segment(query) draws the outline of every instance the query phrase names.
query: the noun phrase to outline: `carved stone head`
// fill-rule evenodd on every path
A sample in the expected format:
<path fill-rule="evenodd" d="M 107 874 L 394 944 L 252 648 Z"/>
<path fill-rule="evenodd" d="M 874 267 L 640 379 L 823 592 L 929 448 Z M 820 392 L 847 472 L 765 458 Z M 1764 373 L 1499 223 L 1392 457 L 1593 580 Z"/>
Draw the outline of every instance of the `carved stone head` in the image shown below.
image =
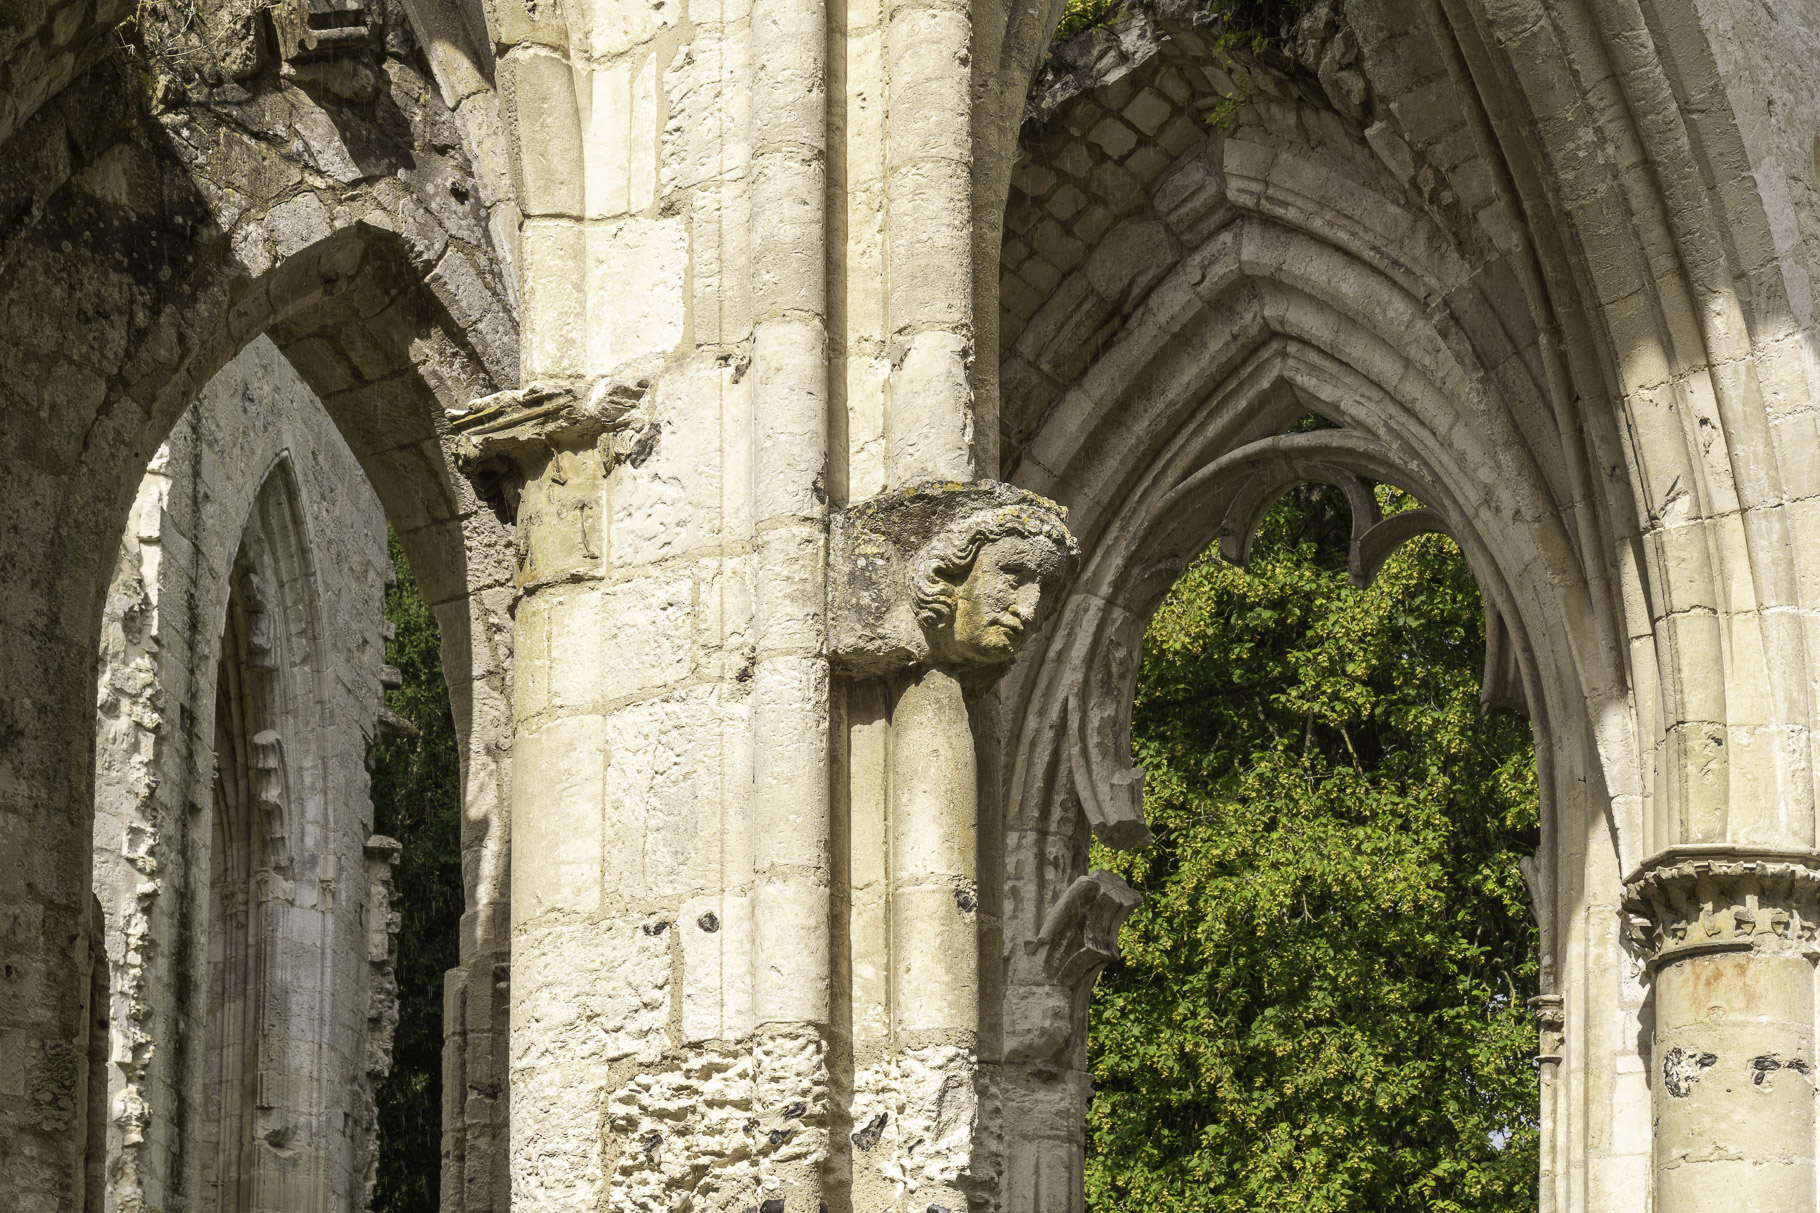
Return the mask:
<path fill-rule="evenodd" d="M 1042 624 L 1072 573 L 1080 550 L 1060 518 L 1037 506 L 1017 503 L 981 511 L 960 518 L 931 541 L 920 560 L 914 590 L 914 611 L 937 659 L 949 663 L 990 666 L 1009 662 L 1024 639 Z"/>

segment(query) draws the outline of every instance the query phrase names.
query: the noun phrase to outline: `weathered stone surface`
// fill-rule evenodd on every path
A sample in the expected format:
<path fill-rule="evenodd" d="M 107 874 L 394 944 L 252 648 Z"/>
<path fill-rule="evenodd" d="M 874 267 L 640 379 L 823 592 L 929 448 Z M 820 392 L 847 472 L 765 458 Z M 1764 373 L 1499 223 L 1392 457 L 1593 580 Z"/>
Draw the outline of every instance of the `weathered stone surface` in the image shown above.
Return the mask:
<path fill-rule="evenodd" d="M 107 1202 L 121 1209 L 173 1207 L 195 1192 L 219 1208 L 223 1176 L 238 1175 L 273 1202 L 316 1189 L 348 1207 L 365 1207 L 376 1153 L 373 1088 L 389 1069 L 396 994 L 392 974 L 398 918 L 388 889 L 398 844 L 371 835 L 365 763 L 384 693 L 382 591 L 389 569 L 381 507 L 321 405 L 270 341 L 261 338 L 222 370 L 183 416 L 138 489 L 105 611 L 99 671 L 94 884 L 104 912 L 109 1024 Z M 258 1156 L 224 1133 L 222 1109 L 241 1106 L 256 1086 L 263 1133 L 279 1133 L 291 1147 L 282 1157 Z M 235 1079 L 222 1016 L 247 1005 L 258 1023 L 256 1069 Z M 247 990 L 222 907 L 247 917 L 241 943 L 271 958 Z M 222 710 L 255 722 L 249 755 L 215 752 Z M 234 801 L 220 792 L 253 778 L 244 817 L 218 820 Z M 232 597 L 243 603 L 244 639 L 222 629 Z M 247 829 L 258 835 L 237 879 L 225 849 L 248 845 Z M 315 1085 L 338 1095 L 327 1107 L 296 1094 Z"/>
<path fill-rule="evenodd" d="M 265 474 L 247 448 L 200 469 L 191 530 L 151 520 L 135 494 L 189 405 L 243 349 L 289 362 L 359 462 L 439 615 L 465 765 L 463 966 L 448 978 L 443 1204 L 452 1213 L 618 1208 L 1078 1210 L 1086 995 L 1132 899 L 1086 866 L 1087 842 L 1147 842 L 1128 721 L 1145 620 L 1185 563 L 1216 542 L 1235 560 L 1276 491 L 1311 478 L 1351 489 L 1359 578 L 1418 528 L 1459 542 L 1487 600 L 1486 702 L 1525 709 L 1537 726 L 1545 818 L 1530 881 L 1543 938 L 1542 1190 L 1551 1211 L 1813 1209 L 1811 876 L 1817 595 L 1814 275 L 1820 266 L 1815 30 L 1803 6 L 1700 0 L 1649 7 L 1318 0 L 1277 36 L 1226 54 L 1200 6 L 1156 0 L 1052 47 L 1059 4 L 824 8 L 791 0 L 681 0 L 640 8 L 378 0 L 138 6 L 21 0 L 0 30 L 0 606 L 14 627 L 0 665 L 0 1138 L 21 1209 L 74 1213 L 89 1186 L 152 1186 L 164 1011 L 142 974 L 171 957 L 168 797 L 202 777 L 195 762 L 142 797 L 152 766 L 211 744 L 168 737 L 179 664 L 160 576 L 192 567 L 266 622 L 283 600 L 196 536 L 240 533 L 224 498 Z M 283 772 L 306 756 L 266 729 L 248 736 L 249 784 L 273 852 L 265 903 L 320 917 L 389 870 L 383 843 L 289 833 Z M 121 1042 L 108 1063 L 88 1005 L 99 942 Z M 333 1005 L 341 1040 L 385 1035 L 366 994 Z M 1043 520 L 1012 536 L 941 545 L 999 510 Z M 1368 483 L 1400 485 L 1428 512 L 1374 520 Z M 384 986 L 378 904 L 351 953 Z M 110 1103 L 95 1081 L 111 1069 L 150 1092 Z M 346 538 L 332 514 L 305 515 L 318 547 Z M 120 536 L 167 564 L 117 569 Z M 247 637 L 261 661 L 285 649 L 277 630 Z M 318 760 L 325 777 L 358 757 L 336 744 Z M 344 662 L 332 697 L 370 686 Z"/>
<path fill-rule="evenodd" d="M 1070 577 L 1079 551 L 1065 527 L 1065 512 L 1046 499 L 1001 483 L 926 482 L 904 487 L 834 514 L 830 520 L 829 587 L 830 646 L 839 665 L 850 673 L 875 676 L 931 661 L 1002 666 L 1026 632 L 1038 630 Z M 1003 654 L 963 653 L 955 648 L 956 617 L 955 602 L 986 543 L 1013 536 L 1032 538 L 1056 553 L 1051 582 L 1035 586 L 1038 595 Z"/>

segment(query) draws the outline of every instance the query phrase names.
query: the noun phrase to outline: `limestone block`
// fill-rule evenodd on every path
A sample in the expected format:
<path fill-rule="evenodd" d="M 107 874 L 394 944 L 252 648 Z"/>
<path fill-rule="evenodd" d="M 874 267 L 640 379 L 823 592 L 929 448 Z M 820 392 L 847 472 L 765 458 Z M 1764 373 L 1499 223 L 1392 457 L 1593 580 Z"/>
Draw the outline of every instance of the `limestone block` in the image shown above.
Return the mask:
<path fill-rule="evenodd" d="M 727 893 L 685 900 L 677 918 L 682 954 L 682 1035 L 686 1044 L 699 1044 L 714 1040 L 733 1042 L 745 1039 L 755 1027 L 753 973 L 750 961 L 753 942 L 751 898 L 743 893 Z"/>
<path fill-rule="evenodd" d="M 753 797 L 763 824 L 755 842 L 754 867 L 758 873 L 809 875 L 816 885 L 825 886 L 828 878 L 827 800 L 825 788 L 817 789 L 811 774 L 822 767 L 816 756 L 827 751 L 829 674 L 826 661 L 818 656 L 772 656 L 758 662 L 752 679 L 754 700 L 766 708 L 755 717 Z"/>
<path fill-rule="evenodd" d="M 752 892 L 752 909 L 755 925 L 752 951 L 754 1012 L 759 1022 L 827 1024 L 832 994 L 825 941 L 829 901 L 827 885 L 788 878 L 760 879 Z"/>
<path fill-rule="evenodd" d="M 648 43 L 661 32 L 675 26 L 682 15 L 682 4 L 677 0 L 656 0 L 652 3 L 628 7 L 613 5 L 592 5 L 580 13 L 571 30 L 571 37 L 578 39 L 586 54 L 598 61 L 616 58 L 635 48 Z"/>
<path fill-rule="evenodd" d="M 631 219 L 619 222 L 588 225 L 584 242 L 589 325 L 585 369 L 590 375 L 610 375 L 643 359 L 668 354 L 682 339 L 686 315 L 684 290 L 688 257 L 687 232 L 681 219 Z M 561 272 L 573 276 L 576 262 L 571 261 Z"/>
<path fill-rule="evenodd" d="M 769 528 L 759 534 L 756 566 L 764 575 L 764 592 L 758 597 L 754 620 L 756 651 L 761 661 L 776 653 L 814 653 L 823 634 L 826 603 L 824 564 L 827 543 L 820 529 L 811 525 Z"/>
<path fill-rule="evenodd" d="M 764 424 L 755 453 L 757 477 L 753 492 L 756 521 L 819 518 L 825 498 L 825 418 L 827 379 L 825 330 L 817 320 L 796 314 L 763 318 L 755 333 L 750 371 L 755 395 L 765 402 Z M 764 273 L 766 266 L 755 264 L 755 272 Z"/>
<path fill-rule="evenodd" d="M 306 192 L 270 210 L 266 223 L 280 257 L 290 257 L 304 249 L 325 239 L 330 231 L 328 211 L 315 193 Z"/>
<path fill-rule="evenodd" d="M 741 466 L 750 457 L 751 439 L 741 422 L 748 413 L 748 388 L 736 380 L 733 369 L 712 358 L 696 357 L 672 365 L 658 384 L 655 402 L 629 455 L 616 467 L 611 482 L 611 564 L 618 569 L 634 569 L 717 545 L 728 524 L 740 525 L 741 503 L 725 487 L 726 468 Z M 716 404 L 714 423 L 703 422 L 704 402 Z"/>
<path fill-rule="evenodd" d="M 705 559 L 695 567 L 698 602 L 695 625 L 695 676 L 743 684 L 750 680 L 756 658 L 756 647 L 753 627 L 754 559 L 750 556 Z"/>
<path fill-rule="evenodd" d="M 601 1066 L 625 1058 L 638 1058 L 641 1064 L 653 1063 L 667 1045 L 671 968 L 667 917 L 640 915 L 587 923 L 554 924 L 516 932 L 513 944 L 512 1062 L 514 1077 L 570 1066 Z"/>
<path fill-rule="evenodd" d="M 584 106 L 583 159 L 586 167 L 584 214 L 590 218 L 613 218 L 647 209 L 656 183 L 657 129 L 656 59 L 651 54 L 600 66 L 587 74 L 588 97 Z"/>
<path fill-rule="evenodd" d="M 903 7 L 892 12 L 887 42 L 893 117 L 887 128 L 887 157 L 893 169 L 920 159 L 941 159 L 964 165 L 972 158 L 967 129 L 953 117 L 968 111 L 967 74 L 950 70 L 944 59 L 952 54 L 952 48 L 968 46 L 970 36 L 968 16 L 963 10 L 931 7 Z"/>
<path fill-rule="evenodd" d="M 607 846 L 602 874 L 609 894 L 628 904 L 674 904 L 681 897 L 709 892 L 720 883 L 713 861 L 723 844 L 728 806 L 722 786 L 713 773 L 722 769 L 723 738 L 732 724 L 721 710 L 726 693 L 716 686 L 696 686 L 622 708 L 608 716 L 606 743 L 613 757 L 606 775 L 605 810 Z"/>
<path fill-rule="evenodd" d="M 697 28 L 719 24 L 733 24 L 749 19 L 751 12 L 751 0 L 693 0 L 688 6 L 688 19 Z"/>
<path fill-rule="evenodd" d="M 752 323 L 750 283 L 750 237 L 749 194 L 743 183 L 721 186 L 705 186 L 694 191 L 691 199 L 690 254 L 693 271 L 691 317 L 696 343 L 701 346 L 726 346 L 748 338 Z"/>
<path fill-rule="evenodd" d="M 742 85 L 749 70 L 749 38 L 711 26 L 698 29 L 692 42 L 680 49 L 664 72 L 664 91 L 670 107 L 662 134 L 662 158 L 659 189 L 663 195 L 744 178 L 750 166 L 750 90 Z"/>
<path fill-rule="evenodd" d="M 755 199 L 765 200 L 752 209 L 753 308 L 757 319 L 763 321 L 802 306 L 804 300 L 818 298 L 827 272 L 820 252 L 826 215 L 820 202 L 826 190 L 826 159 L 820 151 L 785 145 L 754 156 L 751 188 Z"/>
<path fill-rule="evenodd" d="M 909 325 L 930 325 L 959 330 L 968 326 L 970 315 L 967 292 L 971 261 L 970 237 L 964 225 L 954 221 L 956 213 L 964 213 L 969 186 L 965 164 L 926 158 L 902 164 L 893 163 L 888 177 L 890 262 L 889 297 L 894 331 Z"/>
<path fill-rule="evenodd" d="M 520 235 L 520 296 L 523 309 L 522 350 L 524 378 L 585 378 L 591 335 L 588 326 L 588 297 L 586 276 L 575 271 L 575 267 L 587 264 L 587 233 L 579 223 L 565 218 L 547 218 L 527 213 Z"/>
<path fill-rule="evenodd" d="M 518 47 L 498 61 L 499 82 L 513 137 L 511 146 L 517 205 L 528 218 L 583 215 L 583 142 L 574 75 L 565 57 L 548 48 L 530 44 Z M 518 8 L 508 2 L 500 7 Z"/>
<path fill-rule="evenodd" d="M 609 761 L 606 722 L 596 714 L 555 718 L 539 726 L 519 729 L 513 741 L 517 776 L 513 783 L 515 855 L 527 858 L 514 864 L 511 888 L 523 922 L 554 912 L 592 914 L 601 907 L 601 867 L 605 853 L 605 786 Z"/>

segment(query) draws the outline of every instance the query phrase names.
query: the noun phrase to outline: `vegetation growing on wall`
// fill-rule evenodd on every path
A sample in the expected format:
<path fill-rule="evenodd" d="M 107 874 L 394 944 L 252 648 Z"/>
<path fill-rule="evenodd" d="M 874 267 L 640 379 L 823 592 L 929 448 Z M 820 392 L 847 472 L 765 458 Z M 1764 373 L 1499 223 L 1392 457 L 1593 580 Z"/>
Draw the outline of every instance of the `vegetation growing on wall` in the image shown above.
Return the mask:
<path fill-rule="evenodd" d="M 1216 28 L 1215 51 L 1226 54 L 1241 53 L 1261 54 L 1271 45 L 1289 43 L 1293 26 L 1310 0 L 1206 0 L 1202 7 L 1211 15 Z M 1123 14 L 1131 0 L 1068 0 L 1055 35 L 1056 40 L 1068 38 L 1094 27 L 1112 25 Z"/>
<path fill-rule="evenodd" d="M 1204 557 L 1182 577 L 1149 628 L 1134 721 L 1134 752 L 1148 773 L 1145 801 L 1157 843 L 1141 853 L 1094 852 L 1093 864 L 1119 872 L 1149 897 L 1123 930 L 1124 959 L 1104 974 L 1093 1000 L 1089 1052 L 1096 1085 L 1089 1121 L 1088 1193 L 1094 1213 L 1514 1212 L 1536 1208 L 1535 1031 L 1523 1003 L 1537 991 L 1538 942 L 1517 860 L 1535 847 L 1537 798 L 1529 724 L 1508 711 L 1482 717 L 1477 702 L 1484 641 L 1480 598 L 1457 548 L 1441 536 L 1420 537 L 1391 560 L 1372 589 L 1356 591 L 1346 581 L 1347 509 L 1335 491 L 1293 491 L 1266 519 L 1248 573 Z"/>
<path fill-rule="evenodd" d="M 443 974 L 458 963 L 458 929 L 463 908 L 460 859 L 459 758 L 448 694 L 441 663 L 439 629 L 417 586 L 395 535 L 388 544 L 398 580 L 387 592 L 385 614 L 396 634 L 387 646 L 388 660 L 402 673 L 402 686 L 387 693 L 387 706 L 416 727 L 417 736 L 380 742 L 372 784 L 376 831 L 404 844 L 396 874 L 397 902 L 402 915 L 397 966 L 400 1012 L 391 1074 L 378 1092 L 379 1162 L 373 1213 L 437 1213 L 440 1172 Z"/>

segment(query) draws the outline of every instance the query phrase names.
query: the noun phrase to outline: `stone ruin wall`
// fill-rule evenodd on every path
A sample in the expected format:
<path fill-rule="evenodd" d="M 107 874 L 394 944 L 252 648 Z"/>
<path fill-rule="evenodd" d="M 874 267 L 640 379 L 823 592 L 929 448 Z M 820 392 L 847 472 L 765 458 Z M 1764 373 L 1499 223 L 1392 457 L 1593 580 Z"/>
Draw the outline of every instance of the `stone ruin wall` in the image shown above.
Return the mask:
<path fill-rule="evenodd" d="M 290 633 L 270 642 L 288 663 L 275 728 L 290 878 L 272 882 L 294 950 L 267 1002 L 279 1015 L 265 1079 L 291 1091 L 258 1127 L 275 1154 L 300 1157 L 305 1173 L 287 1176 L 286 1191 L 320 1190 L 335 1208 L 364 1208 L 374 1149 L 373 1086 L 387 1072 L 396 993 L 391 974 L 397 919 L 389 904 L 390 847 L 373 834 L 366 765 L 382 704 L 384 671 L 383 587 L 391 577 L 384 516 L 364 474 L 316 398 L 271 341 L 254 341 L 208 384 L 155 457 L 136 497 L 108 596 L 99 672 L 94 884 L 104 910 L 110 994 L 107 1209 L 121 1213 L 207 1209 L 202 1114 L 211 1097 L 204 1036 L 209 997 L 209 883 L 217 680 L 231 571 L 242 548 L 308 544 L 278 561 L 298 584 L 265 588 L 267 625 Z M 316 1068 L 320 1086 L 311 1092 L 279 1081 Z M 283 534 L 287 513 L 301 525 Z"/>
<path fill-rule="evenodd" d="M 31 1 L 20 40 L 0 39 L 0 192 L 0 402 L 7 410 L 0 605 L 25 636 L 0 683 L 0 834 L 25 860 L 0 874 L 0 956 L 19 996 L 0 1006 L 0 1129 L 33 1210 L 80 1208 L 86 1010 L 60 961 L 83 947 L 89 796 L 68 739 L 87 755 L 94 700 L 57 674 L 94 653 L 93 615 L 131 485 L 199 383 L 257 334 L 269 333 L 367 466 L 442 620 L 465 771 L 463 968 L 450 975 L 444 1207 L 480 1210 L 537 1209 L 928 1207 L 1078 1208 L 1083 992 L 1113 947 L 1127 893 L 1085 871 L 1087 836 L 1142 842 L 1141 781 L 1121 733 L 1146 595 L 1208 541 L 1226 502 L 1304 408 L 1345 422 L 1326 456 L 1415 487 L 1462 543 L 1513 644 L 1501 682 L 1537 719 L 1548 829 L 1531 875 L 1545 946 L 1544 1207 L 1698 1213 L 1769 1174 L 1787 1181 L 1759 1207 L 1814 1209 L 1811 1070 L 1812 983 L 1785 982 L 1774 1033 L 1746 1013 L 1690 1016 L 1692 978 L 1741 1004 L 1759 973 L 1810 972 L 1814 814 L 1811 737 L 1815 348 L 1810 279 L 1820 260 L 1819 44 L 1802 8 L 1717 0 L 1320 3 L 1223 135 L 1199 122 L 1235 79 L 1167 3 L 1042 65 L 1059 6 L 687 2 L 636 6 L 374 0 L 374 43 L 340 59 L 270 51 L 250 4 L 217 0 L 147 64 L 106 57 L 89 35 L 125 8 Z M 1057 499 L 1085 549 L 1080 588 L 980 720 L 941 678 L 883 676 L 834 642 L 852 602 L 826 594 L 829 522 L 933 479 L 979 491 L 994 476 Z M 481 494 L 451 470 L 468 441 L 498 447 Z M 952 769 L 927 776 L 889 758 L 927 744 Z M 505 1147 L 506 1001 L 513 1003 L 511 1159 Z M 145 740 L 110 721 L 103 747 Z M 108 642 L 129 655 L 124 611 Z"/>

